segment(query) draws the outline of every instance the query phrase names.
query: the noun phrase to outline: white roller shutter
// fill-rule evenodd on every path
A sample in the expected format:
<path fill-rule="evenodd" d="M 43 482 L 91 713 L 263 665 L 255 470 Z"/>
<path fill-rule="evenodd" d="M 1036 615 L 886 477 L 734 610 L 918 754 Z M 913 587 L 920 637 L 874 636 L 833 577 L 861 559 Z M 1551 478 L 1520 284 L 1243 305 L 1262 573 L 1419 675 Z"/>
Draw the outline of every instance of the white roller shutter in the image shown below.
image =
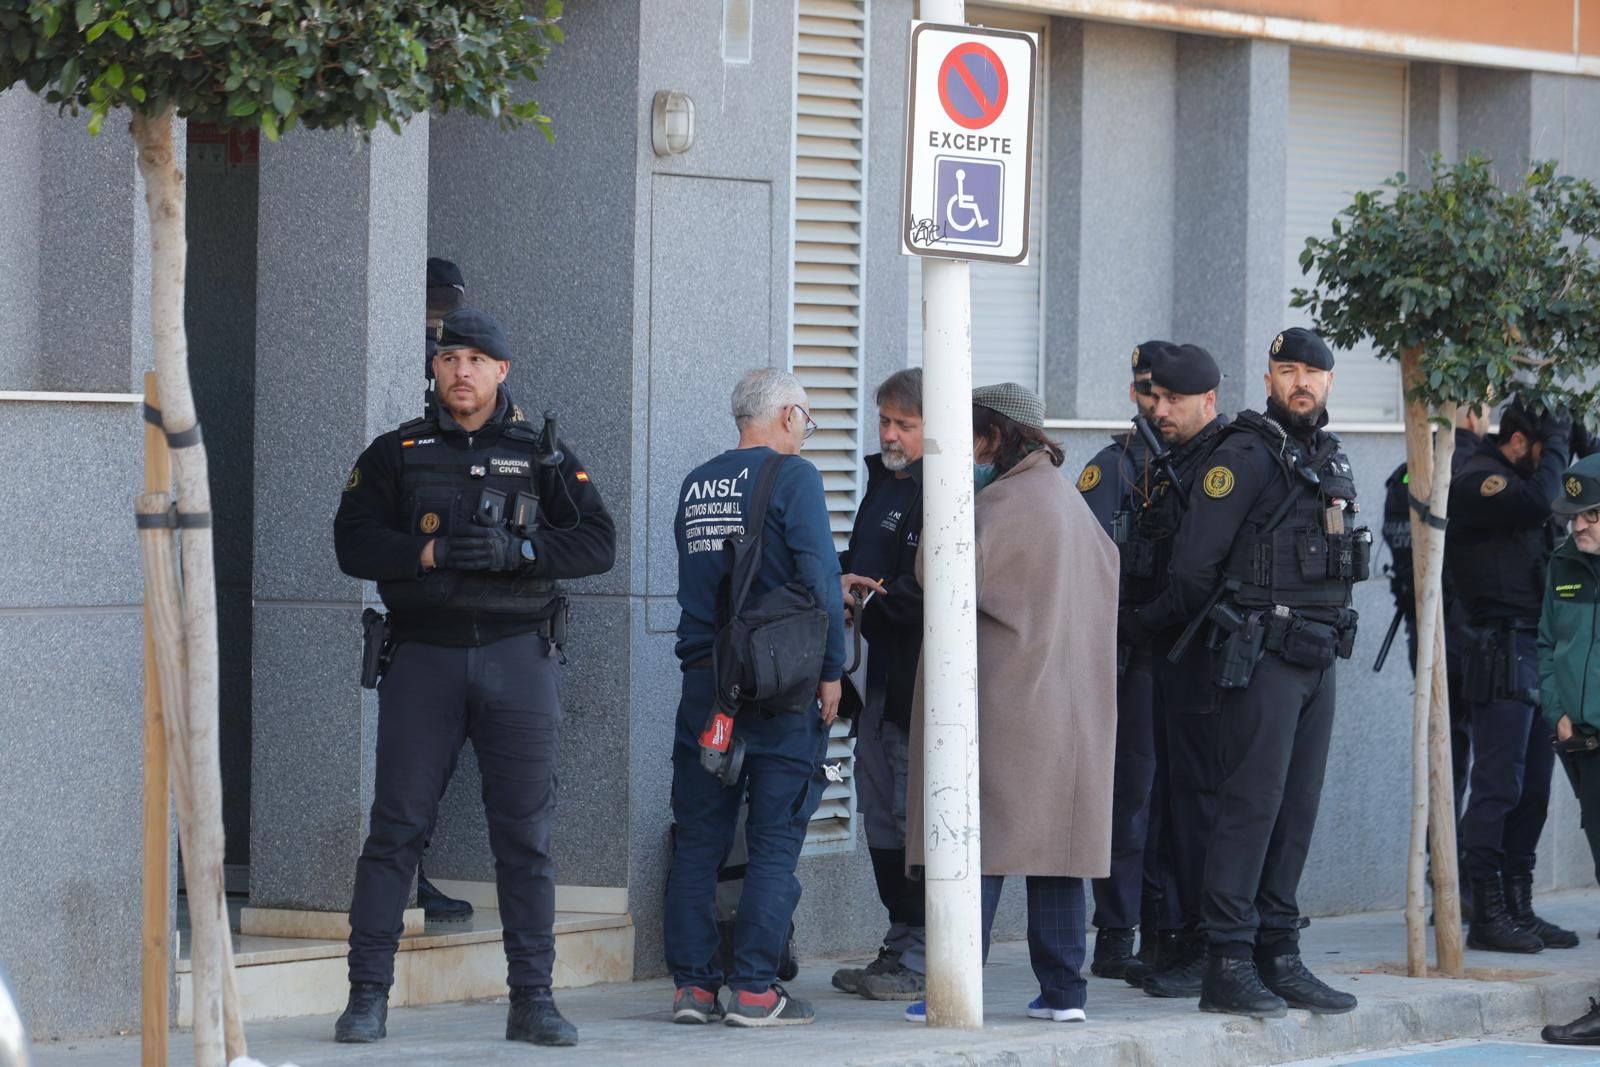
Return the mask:
<path fill-rule="evenodd" d="M 836 544 L 843 548 L 860 497 L 861 425 L 862 224 L 865 184 L 866 11 L 863 0 L 801 0 L 797 12 L 794 195 L 792 370 L 806 387 L 818 429 L 803 454 L 822 471 Z"/>
<path fill-rule="evenodd" d="M 1405 166 L 1406 112 L 1406 70 L 1404 64 L 1297 48 L 1291 52 L 1285 263 L 1286 325 L 1312 326 L 1308 312 L 1288 309 L 1288 293 L 1295 287 L 1309 288 L 1313 279 L 1301 271 L 1299 258 L 1308 237 L 1330 235 L 1332 220 L 1351 203 L 1357 191 L 1374 189 Z M 1376 359 L 1369 343 L 1339 354 L 1329 411 L 1336 423 L 1402 421 L 1399 365 Z"/>
<path fill-rule="evenodd" d="M 971 263 L 973 385 L 1015 381 L 1042 393 L 1041 312 L 1040 298 L 1044 257 L 1045 151 L 1044 117 L 1048 112 L 1047 96 L 1041 73 L 1034 117 L 1028 263 L 1019 266 L 980 262 Z M 922 364 L 921 278 L 920 259 L 905 256 L 909 269 L 908 358 L 911 365 Z M 969 23 L 1030 32 L 1040 35 L 1039 72 L 1048 70 L 1047 26 L 1043 22 L 969 10 Z"/>
<path fill-rule="evenodd" d="M 822 472 L 836 545 L 844 548 L 861 494 L 862 393 L 861 368 L 863 237 L 866 145 L 866 9 L 864 0 L 799 0 L 796 29 L 792 369 L 807 391 L 818 428 L 803 453 Z M 855 846 L 854 740 L 848 737 L 848 724 L 841 720 L 832 725 L 826 763 L 831 775 L 807 831 L 804 853 L 851 851 Z"/>

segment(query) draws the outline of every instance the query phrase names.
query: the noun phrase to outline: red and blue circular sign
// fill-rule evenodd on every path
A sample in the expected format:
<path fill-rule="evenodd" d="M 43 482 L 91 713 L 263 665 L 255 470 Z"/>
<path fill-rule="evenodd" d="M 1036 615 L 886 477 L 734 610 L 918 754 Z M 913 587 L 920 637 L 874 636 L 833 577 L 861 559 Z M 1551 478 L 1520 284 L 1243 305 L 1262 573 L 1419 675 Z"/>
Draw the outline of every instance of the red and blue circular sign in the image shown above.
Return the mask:
<path fill-rule="evenodd" d="M 941 65 L 938 78 L 939 96 L 946 113 L 957 124 L 967 129 L 982 129 L 993 123 L 1004 110 L 1008 93 L 1008 81 L 1004 65 L 994 51 L 981 43 L 965 42 L 950 51 Z"/>

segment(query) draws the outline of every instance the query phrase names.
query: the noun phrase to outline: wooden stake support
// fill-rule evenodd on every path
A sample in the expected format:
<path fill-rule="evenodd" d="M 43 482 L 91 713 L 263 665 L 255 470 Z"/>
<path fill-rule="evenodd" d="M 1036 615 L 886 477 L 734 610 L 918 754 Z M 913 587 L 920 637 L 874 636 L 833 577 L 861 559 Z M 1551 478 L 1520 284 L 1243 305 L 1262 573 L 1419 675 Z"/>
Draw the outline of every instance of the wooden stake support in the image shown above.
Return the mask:
<path fill-rule="evenodd" d="M 146 585 L 144 610 L 143 835 L 141 1017 L 141 1064 L 145 1067 L 166 1067 L 168 1060 L 168 1033 L 170 1014 L 170 968 L 173 956 L 169 912 L 172 893 L 170 874 L 170 819 L 168 758 L 150 604 L 151 590 Z M 171 487 L 170 453 L 160 428 L 144 423 L 144 493 L 169 495 Z M 160 403 L 156 374 L 145 374 L 145 404 L 159 411 Z"/>

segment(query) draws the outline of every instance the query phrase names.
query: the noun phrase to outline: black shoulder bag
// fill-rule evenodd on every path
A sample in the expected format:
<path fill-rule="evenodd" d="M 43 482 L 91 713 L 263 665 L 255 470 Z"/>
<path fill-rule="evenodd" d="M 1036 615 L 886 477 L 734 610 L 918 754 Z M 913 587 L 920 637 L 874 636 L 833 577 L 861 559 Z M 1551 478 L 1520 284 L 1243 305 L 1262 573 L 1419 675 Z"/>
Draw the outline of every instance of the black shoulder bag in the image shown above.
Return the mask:
<path fill-rule="evenodd" d="M 718 687 L 718 704 L 730 712 L 754 708 L 770 713 L 813 711 L 828 637 L 829 618 L 809 588 L 795 578 L 752 599 L 749 593 L 761 563 L 766 511 L 781 465 L 791 457 L 777 454 L 765 460 L 759 472 L 742 534 L 726 537 L 723 549 L 728 571 L 719 594 L 718 630 L 713 648 L 713 668 Z"/>

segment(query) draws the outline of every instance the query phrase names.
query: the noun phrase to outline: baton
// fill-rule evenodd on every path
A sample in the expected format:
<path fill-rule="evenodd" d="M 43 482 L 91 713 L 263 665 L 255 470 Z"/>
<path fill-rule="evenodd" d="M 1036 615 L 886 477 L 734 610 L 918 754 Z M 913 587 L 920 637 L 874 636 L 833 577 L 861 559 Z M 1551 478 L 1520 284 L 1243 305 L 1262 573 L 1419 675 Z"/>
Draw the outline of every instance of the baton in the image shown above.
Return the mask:
<path fill-rule="evenodd" d="M 1374 673 L 1381 672 L 1388 656 L 1404 616 L 1404 608 L 1397 607 L 1374 663 L 1373 668 Z"/>

